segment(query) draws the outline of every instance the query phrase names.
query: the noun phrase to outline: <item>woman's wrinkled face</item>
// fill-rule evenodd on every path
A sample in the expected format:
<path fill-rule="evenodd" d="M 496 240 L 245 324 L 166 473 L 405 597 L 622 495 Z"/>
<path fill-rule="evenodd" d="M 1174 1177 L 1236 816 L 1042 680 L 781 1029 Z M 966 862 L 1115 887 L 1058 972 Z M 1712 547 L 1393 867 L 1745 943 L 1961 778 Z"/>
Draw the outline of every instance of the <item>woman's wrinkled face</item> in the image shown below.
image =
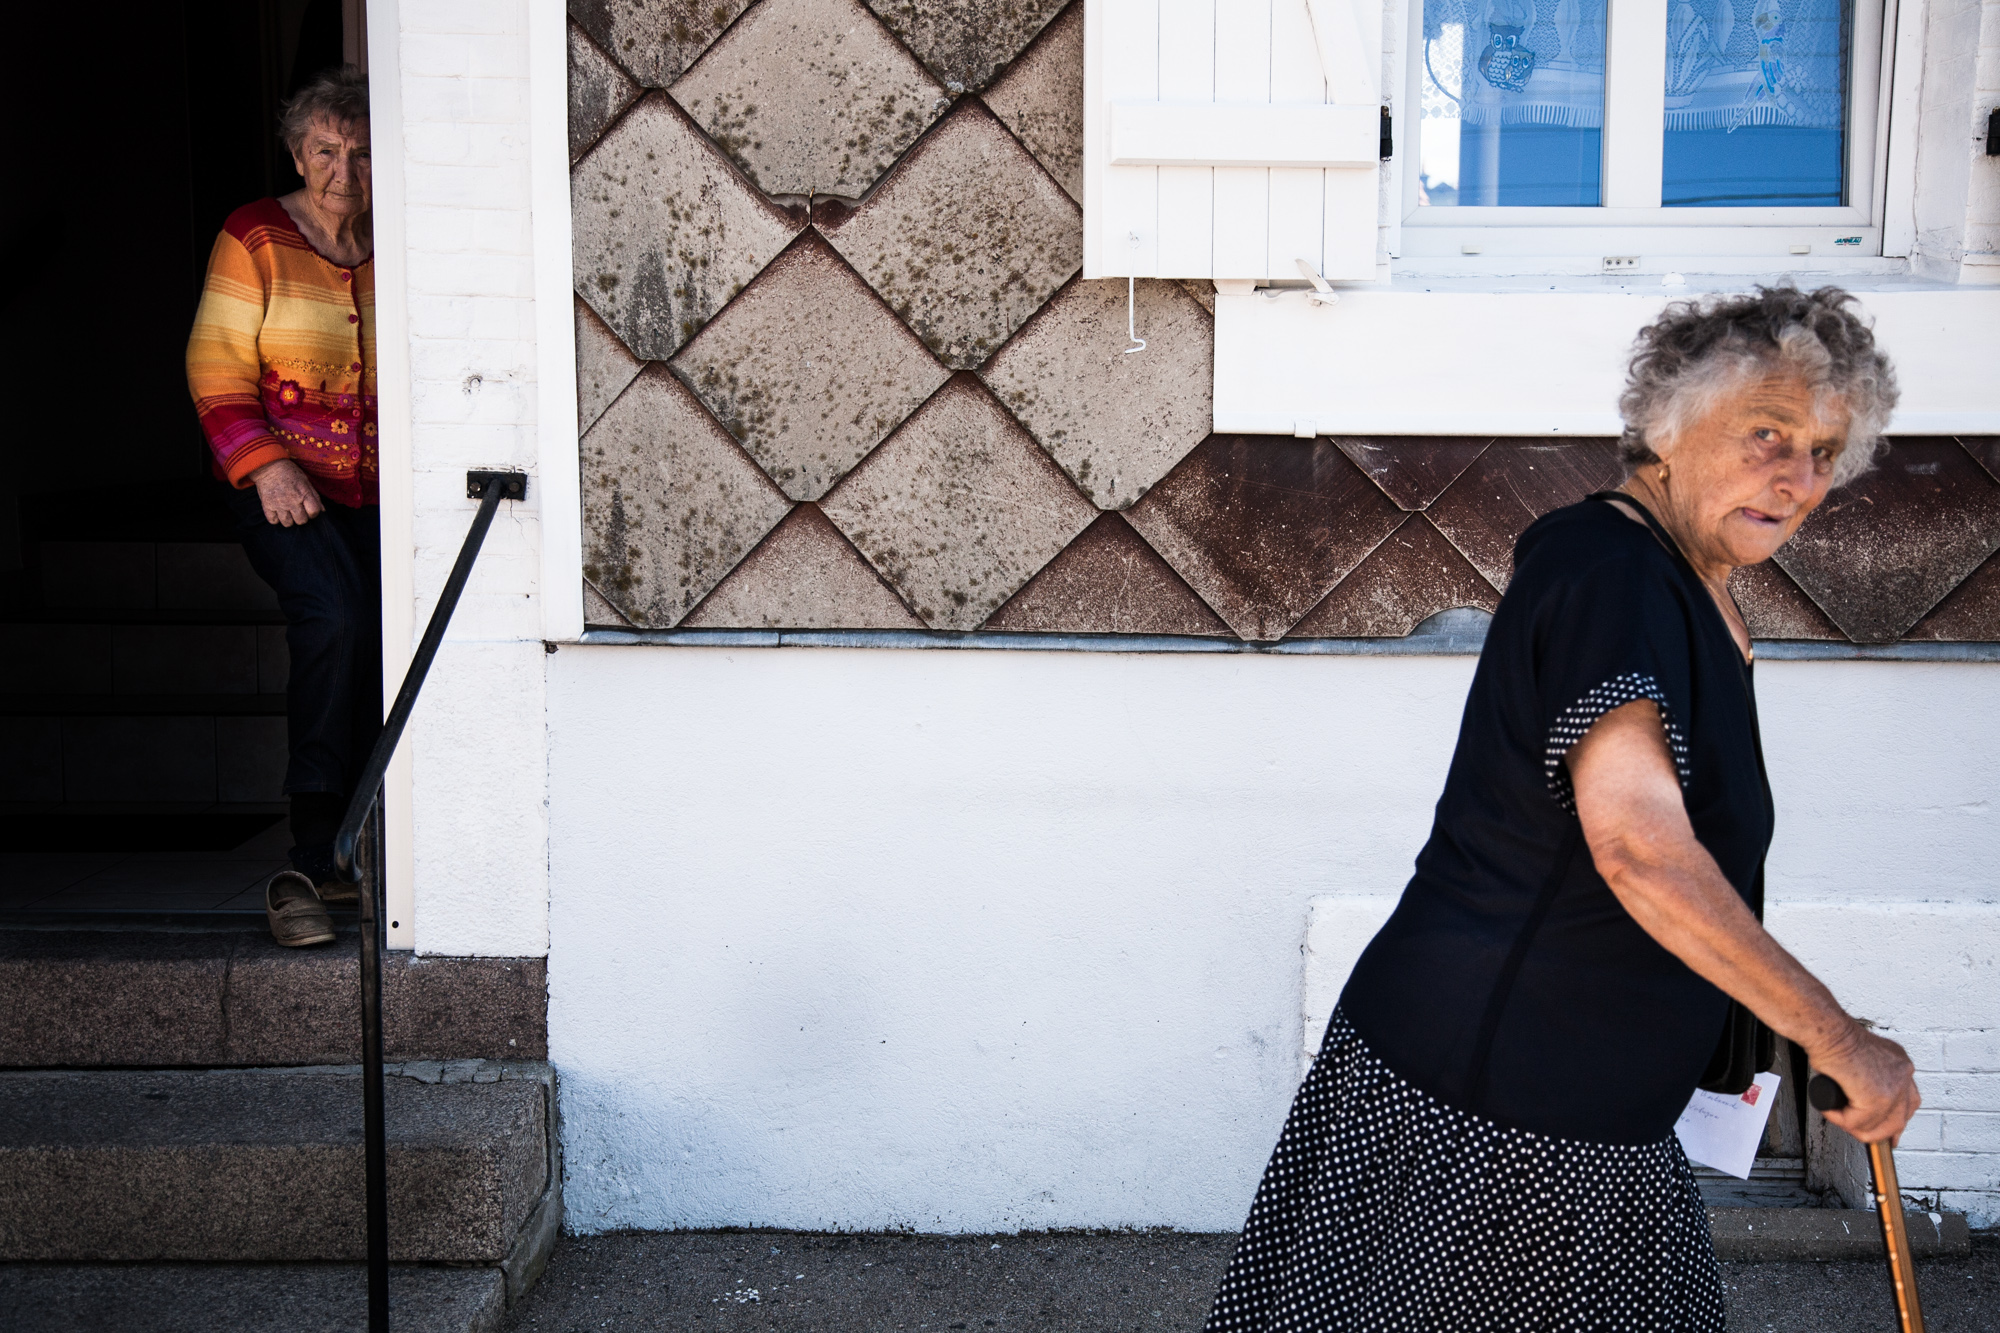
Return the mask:
<path fill-rule="evenodd" d="M 1816 408 L 1809 384 L 1796 373 L 1783 371 L 1751 376 L 1684 429 L 1670 455 L 1667 491 L 1681 526 L 1708 557 L 1736 567 L 1764 562 L 1776 552 L 1827 494 L 1835 462 L 1845 444 L 1849 422 L 1847 408 L 1836 400 Z"/>
<path fill-rule="evenodd" d="M 305 180 L 305 190 L 314 205 L 328 214 L 343 218 L 359 217 L 369 211 L 372 199 L 368 119 L 362 118 L 341 125 L 322 117 L 313 120 L 294 155 L 295 168 Z"/>

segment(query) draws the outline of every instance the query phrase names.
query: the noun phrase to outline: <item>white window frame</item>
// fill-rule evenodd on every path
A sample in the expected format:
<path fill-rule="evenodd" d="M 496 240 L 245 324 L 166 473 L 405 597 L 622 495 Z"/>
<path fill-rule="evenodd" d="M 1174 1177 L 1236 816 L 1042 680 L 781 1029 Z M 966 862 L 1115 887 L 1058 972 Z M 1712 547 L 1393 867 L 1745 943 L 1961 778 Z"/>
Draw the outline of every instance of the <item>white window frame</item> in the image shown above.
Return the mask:
<path fill-rule="evenodd" d="M 1418 204 L 1423 78 L 1422 0 L 1407 0 L 1403 114 L 1397 118 L 1397 156 L 1402 159 L 1400 215 L 1388 238 L 1398 273 L 1456 275 L 1537 272 L 1563 274 L 1603 273 L 1611 256 L 1638 260 L 1626 271 L 1649 274 L 1684 269 L 1706 272 L 1873 271 L 1906 247 L 1885 207 L 1891 198 L 1888 166 L 1896 151 L 1912 151 L 1915 144 L 1890 143 L 1898 0 L 1856 0 L 1849 90 L 1846 181 L 1853 202 L 1838 207 L 1666 208 L 1660 206 L 1664 127 L 1665 36 L 1669 0 L 1609 0 L 1602 207 L 1427 206 Z"/>

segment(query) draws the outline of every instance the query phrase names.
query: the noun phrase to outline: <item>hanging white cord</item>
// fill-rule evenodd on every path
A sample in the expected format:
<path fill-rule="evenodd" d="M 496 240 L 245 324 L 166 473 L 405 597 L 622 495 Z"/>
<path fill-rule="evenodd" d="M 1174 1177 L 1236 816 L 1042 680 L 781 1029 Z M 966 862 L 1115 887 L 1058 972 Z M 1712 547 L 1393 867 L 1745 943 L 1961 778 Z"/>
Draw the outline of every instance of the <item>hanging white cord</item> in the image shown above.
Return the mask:
<path fill-rule="evenodd" d="M 1128 274 L 1128 337 L 1134 345 L 1123 349 L 1123 354 L 1132 354 L 1144 351 L 1148 343 L 1136 335 L 1135 318 L 1135 277 Z"/>

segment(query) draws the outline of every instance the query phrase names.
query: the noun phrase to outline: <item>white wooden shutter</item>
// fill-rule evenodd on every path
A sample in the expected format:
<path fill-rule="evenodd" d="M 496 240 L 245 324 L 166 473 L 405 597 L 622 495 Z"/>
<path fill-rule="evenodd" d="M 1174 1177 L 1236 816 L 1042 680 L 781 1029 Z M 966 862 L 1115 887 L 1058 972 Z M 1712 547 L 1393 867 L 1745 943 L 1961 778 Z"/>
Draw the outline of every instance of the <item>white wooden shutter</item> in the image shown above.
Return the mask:
<path fill-rule="evenodd" d="M 1328 278 L 1367 279 L 1376 273 L 1383 11 L 1381 0 L 1090 0 L 1086 7 L 1084 276 L 1298 280 L 1303 258 Z"/>

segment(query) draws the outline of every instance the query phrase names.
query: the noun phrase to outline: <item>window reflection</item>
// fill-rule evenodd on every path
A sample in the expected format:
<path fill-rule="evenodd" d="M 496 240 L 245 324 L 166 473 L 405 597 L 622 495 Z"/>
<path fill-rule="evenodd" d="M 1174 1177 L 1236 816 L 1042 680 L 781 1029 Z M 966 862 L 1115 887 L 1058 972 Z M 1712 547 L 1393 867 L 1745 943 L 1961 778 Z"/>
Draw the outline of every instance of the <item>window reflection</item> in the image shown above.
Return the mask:
<path fill-rule="evenodd" d="M 1600 203 L 1606 0 L 1423 0 L 1423 86 L 1419 154 L 1420 202 L 1435 206 L 1594 206 Z"/>
<path fill-rule="evenodd" d="M 1674 0 L 1669 9 L 1663 195 L 1665 206 L 1769 206 L 1837 205 L 1843 202 L 1848 51 L 1852 8 L 1841 0 Z"/>

